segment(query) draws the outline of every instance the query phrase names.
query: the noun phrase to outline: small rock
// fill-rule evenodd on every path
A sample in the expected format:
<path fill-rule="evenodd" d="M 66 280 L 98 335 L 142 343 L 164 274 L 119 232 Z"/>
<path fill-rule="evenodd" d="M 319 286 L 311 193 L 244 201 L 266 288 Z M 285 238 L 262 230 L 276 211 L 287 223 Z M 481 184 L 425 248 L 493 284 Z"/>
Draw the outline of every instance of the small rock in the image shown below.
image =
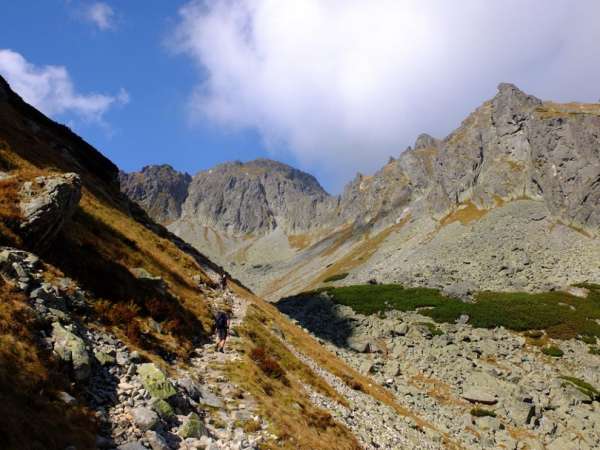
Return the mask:
<path fill-rule="evenodd" d="M 142 431 L 146 431 L 151 429 L 155 427 L 159 419 L 157 414 L 152 410 L 148 408 L 144 407 L 138 407 L 133 409 L 131 413 L 135 424 Z"/>
<path fill-rule="evenodd" d="M 208 433 L 204 424 L 196 413 L 190 413 L 184 420 L 180 428 L 178 433 L 180 437 L 184 439 L 191 438 L 199 438 Z"/>

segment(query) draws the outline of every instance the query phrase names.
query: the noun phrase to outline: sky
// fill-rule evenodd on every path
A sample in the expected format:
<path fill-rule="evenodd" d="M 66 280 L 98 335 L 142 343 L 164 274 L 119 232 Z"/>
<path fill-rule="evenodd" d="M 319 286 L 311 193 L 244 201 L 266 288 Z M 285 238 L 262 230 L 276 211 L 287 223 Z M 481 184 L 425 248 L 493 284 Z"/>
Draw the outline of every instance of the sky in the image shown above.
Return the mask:
<path fill-rule="evenodd" d="M 499 82 L 512 82 L 528 93 L 557 101 L 600 101 L 600 2 L 596 0 L 428 0 L 189 0 L 181 1 L 147 0 L 141 2 L 78 0 L 19 1 L 3 4 L 0 32 L 0 73 L 23 98 L 54 119 L 66 124 L 128 172 L 146 165 L 167 163 L 192 174 L 224 161 L 270 157 L 313 173 L 327 190 L 337 194 L 357 171 L 368 175 L 407 148 L 423 131 L 442 139 L 482 102 L 494 96 Z"/>

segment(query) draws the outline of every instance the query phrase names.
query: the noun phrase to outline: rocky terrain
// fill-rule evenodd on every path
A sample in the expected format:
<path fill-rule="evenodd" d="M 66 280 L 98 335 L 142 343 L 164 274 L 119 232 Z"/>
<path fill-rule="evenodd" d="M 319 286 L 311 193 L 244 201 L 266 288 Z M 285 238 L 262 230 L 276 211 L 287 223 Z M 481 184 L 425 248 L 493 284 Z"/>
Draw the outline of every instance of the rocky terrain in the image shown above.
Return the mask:
<path fill-rule="evenodd" d="M 55 123 L 22 101 L 0 77 L 0 373 L 0 422 L 1 446 L 7 450 L 60 449 L 162 450 L 173 449 L 364 449 L 406 447 L 418 449 L 457 448 L 457 443 L 448 433 L 397 402 L 389 392 L 336 357 L 267 302 L 254 295 L 204 255 L 148 217 L 144 211 L 120 192 L 118 168 L 65 127 Z M 231 335 L 224 353 L 215 352 L 213 336 L 214 316 L 220 310 L 229 311 L 232 319 Z M 223 275 L 228 276 L 225 288 L 215 282 Z M 290 229 L 306 225 L 287 223 Z M 272 163 L 260 162 L 270 170 Z M 314 195 L 322 195 L 315 185 Z"/>
<path fill-rule="evenodd" d="M 259 293 L 271 300 L 318 285 L 331 276 L 348 273 L 347 282 L 363 282 L 373 279 L 417 285 L 446 286 L 461 284 L 471 289 L 540 290 L 600 279 L 597 258 L 600 186 L 600 104 L 559 104 L 538 99 L 509 84 L 501 84 L 495 97 L 478 108 L 452 134 L 441 140 L 424 134 L 410 147 L 372 176 L 358 175 L 338 197 L 327 195 L 313 177 L 274 161 L 225 164 L 193 176 L 180 215 L 168 228 L 208 254 Z M 152 176 L 148 173 L 126 175 L 126 191 L 159 221 L 162 215 L 144 203 L 146 179 Z"/>
<path fill-rule="evenodd" d="M 525 336 L 502 328 L 488 329 L 474 328 L 468 324 L 469 317 L 461 317 L 456 324 L 434 324 L 428 317 L 412 312 L 391 311 L 382 316 L 357 314 L 349 307 L 332 303 L 326 293 L 319 296 L 287 299 L 279 303 L 279 308 L 320 339 L 324 346 L 378 383 L 386 386 L 402 406 L 413 411 L 448 434 L 461 448 L 590 449 L 600 447 L 600 394 L 594 387 L 600 386 L 600 355 L 591 353 L 584 342 L 573 340 L 551 342 L 542 333 Z M 561 357 L 548 356 L 542 350 L 553 343 L 565 354 Z"/>

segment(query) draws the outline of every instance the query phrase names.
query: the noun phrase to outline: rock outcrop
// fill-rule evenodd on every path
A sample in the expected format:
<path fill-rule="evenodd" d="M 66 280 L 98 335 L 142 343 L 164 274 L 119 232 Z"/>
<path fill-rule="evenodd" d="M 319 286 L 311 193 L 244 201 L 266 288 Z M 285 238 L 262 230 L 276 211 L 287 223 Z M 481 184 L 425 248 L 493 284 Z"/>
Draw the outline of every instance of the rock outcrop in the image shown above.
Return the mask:
<path fill-rule="evenodd" d="M 37 177 L 32 181 L 24 183 L 21 190 L 21 201 L 20 206 L 23 218 L 20 228 L 24 238 L 29 247 L 37 250 L 46 248 L 73 214 L 81 197 L 81 181 L 78 175 L 73 173 Z"/>
<path fill-rule="evenodd" d="M 186 173 L 176 172 L 169 164 L 161 166 L 146 166 L 140 172 L 128 173 L 120 172 L 119 177 L 121 189 L 128 197 L 134 200 L 148 212 L 158 222 L 167 225 L 181 216 L 182 206 L 188 195 L 188 190 L 192 177 Z"/>

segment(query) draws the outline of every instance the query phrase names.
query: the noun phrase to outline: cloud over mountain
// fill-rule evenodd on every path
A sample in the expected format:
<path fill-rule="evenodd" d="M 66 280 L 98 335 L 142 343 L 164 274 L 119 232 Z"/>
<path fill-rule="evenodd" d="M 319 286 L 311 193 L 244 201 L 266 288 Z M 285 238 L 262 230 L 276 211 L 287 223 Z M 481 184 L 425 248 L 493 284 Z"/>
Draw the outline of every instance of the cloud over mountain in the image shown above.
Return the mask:
<path fill-rule="evenodd" d="M 191 1 L 182 8 L 174 40 L 175 48 L 191 58 L 200 69 L 200 80 L 191 97 L 190 106 L 192 117 L 210 119 L 226 127 L 257 129 L 268 148 L 275 152 L 290 151 L 302 166 L 345 180 L 358 168 L 372 170 L 390 155 L 398 155 L 421 131 L 443 136 L 484 98 L 493 96 L 498 82 L 509 81 L 536 95 L 563 100 L 597 100 L 600 93 L 596 82 L 600 77 L 600 29 L 594 21 L 600 16 L 600 3 L 590 0 L 575 3 L 567 1 L 518 0 L 449 2 L 445 1 L 347 0 L 284 2 L 273 0 L 216 0 L 212 2 Z"/>

